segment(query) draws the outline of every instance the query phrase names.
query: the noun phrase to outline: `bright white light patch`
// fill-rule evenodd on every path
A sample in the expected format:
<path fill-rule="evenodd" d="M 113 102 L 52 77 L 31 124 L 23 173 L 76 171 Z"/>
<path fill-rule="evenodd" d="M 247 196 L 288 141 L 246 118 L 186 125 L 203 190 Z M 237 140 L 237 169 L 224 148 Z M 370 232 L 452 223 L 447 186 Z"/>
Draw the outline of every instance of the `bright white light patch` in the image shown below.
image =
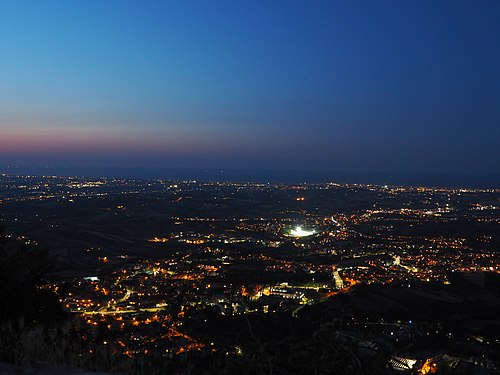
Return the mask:
<path fill-rule="evenodd" d="M 291 230 L 290 233 L 291 236 L 299 237 L 303 237 L 308 236 L 315 234 L 315 231 L 313 230 L 305 230 L 301 228 L 303 227 L 298 226 L 297 227 Z"/>

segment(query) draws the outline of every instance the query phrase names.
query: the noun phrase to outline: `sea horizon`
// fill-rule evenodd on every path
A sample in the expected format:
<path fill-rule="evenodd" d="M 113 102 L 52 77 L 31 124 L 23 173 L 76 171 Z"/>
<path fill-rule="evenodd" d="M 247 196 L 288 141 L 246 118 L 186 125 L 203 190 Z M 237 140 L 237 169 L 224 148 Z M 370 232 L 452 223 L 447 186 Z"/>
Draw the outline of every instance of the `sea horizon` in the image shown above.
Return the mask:
<path fill-rule="evenodd" d="M 299 184 L 303 183 L 314 184 L 328 183 L 385 185 L 400 186 L 421 186 L 441 188 L 456 188 L 495 189 L 500 188 L 500 174 L 443 173 L 423 172 L 377 172 L 370 171 L 360 172 L 332 170 L 254 169 L 202 168 L 105 167 L 37 167 L 15 166 L 1 166 L 0 173 L 12 175 L 51 176 L 70 177 L 133 179 L 145 180 L 152 179 L 172 180 L 173 181 L 186 180 L 204 182 L 235 182 L 268 183 Z"/>

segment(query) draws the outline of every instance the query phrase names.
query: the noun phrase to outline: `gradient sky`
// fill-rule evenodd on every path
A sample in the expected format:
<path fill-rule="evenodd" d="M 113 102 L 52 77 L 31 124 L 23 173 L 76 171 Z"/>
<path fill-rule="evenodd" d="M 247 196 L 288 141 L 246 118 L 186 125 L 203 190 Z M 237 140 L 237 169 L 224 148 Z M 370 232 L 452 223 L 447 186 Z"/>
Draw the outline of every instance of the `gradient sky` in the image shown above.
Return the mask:
<path fill-rule="evenodd" d="M 470 173 L 499 173 L 500 155 L 500 1 L 440 1 L 434 0 L 396 1 L 232 1 L 88 1 L 18 1 L 0 0 L 0 165 L 46 166 L 113 166 L 330 169 L 335 170 Z"/>

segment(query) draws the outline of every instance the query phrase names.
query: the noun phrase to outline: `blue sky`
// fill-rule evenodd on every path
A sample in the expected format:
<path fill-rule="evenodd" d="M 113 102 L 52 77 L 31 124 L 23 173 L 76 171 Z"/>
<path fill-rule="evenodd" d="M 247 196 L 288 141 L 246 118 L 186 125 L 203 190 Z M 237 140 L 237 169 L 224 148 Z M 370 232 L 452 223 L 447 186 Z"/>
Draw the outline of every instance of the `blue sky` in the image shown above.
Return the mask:
<path fill-rule="evenodd" d="M 60 1 L 0 1 L 0 144 L 0 165 L 94 166 L 99 165 L 120 166 L 329 169 L 363 171 L 498 172 L 500 133 L 500 1 L 109 1 Z"/>

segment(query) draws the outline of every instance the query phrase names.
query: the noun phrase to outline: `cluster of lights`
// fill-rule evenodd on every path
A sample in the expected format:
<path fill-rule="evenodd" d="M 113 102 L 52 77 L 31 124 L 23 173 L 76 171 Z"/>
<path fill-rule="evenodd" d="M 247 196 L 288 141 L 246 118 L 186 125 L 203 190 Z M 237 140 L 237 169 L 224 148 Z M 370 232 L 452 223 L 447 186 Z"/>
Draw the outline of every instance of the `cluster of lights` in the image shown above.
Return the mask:
<path fill-rule="evenodd" d="M 315 231 L 313 230 L 305 230 L 300 226 L 298 226 L 296 227 L 290 231 L 290 235 L 296 237 L 304 237 L 309 236 L 315 234 Z"/>

